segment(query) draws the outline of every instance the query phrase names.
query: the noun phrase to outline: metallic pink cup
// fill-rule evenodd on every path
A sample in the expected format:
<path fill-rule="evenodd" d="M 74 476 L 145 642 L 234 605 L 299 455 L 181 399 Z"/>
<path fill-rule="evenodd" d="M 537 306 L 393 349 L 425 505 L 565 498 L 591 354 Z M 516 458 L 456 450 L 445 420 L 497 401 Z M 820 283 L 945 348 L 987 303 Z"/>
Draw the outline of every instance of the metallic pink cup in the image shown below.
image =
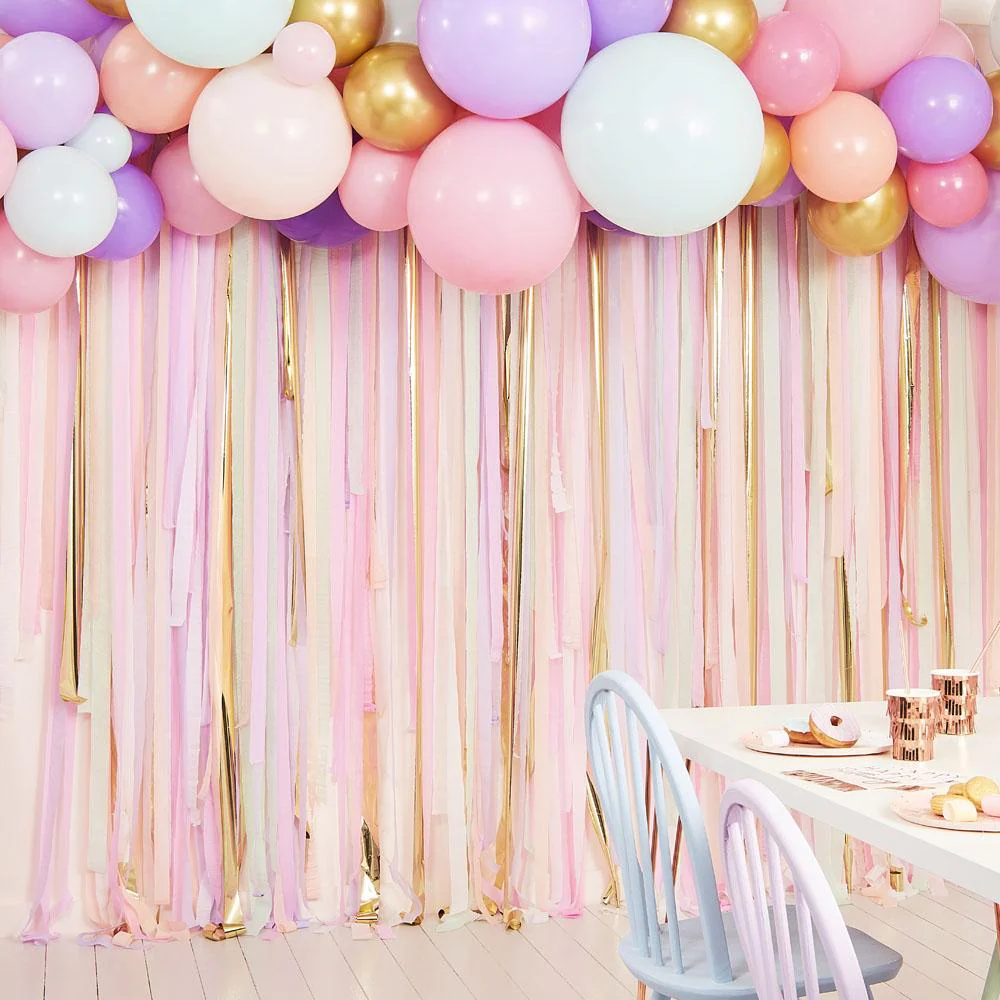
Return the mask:
<path fill-rule="evenodd" d="M 913 689 L 908 692 L 902 689 L 895 689 L 887 692 L 888 708 L 893 759 L 914 762 L 930 761 L 934 755 L 934 741 L 940 723 L 941 711 L 941 693 L 932 689 Z"/>
<path fill-rule="evenodd" d="M 939 723 L 939 732 L 946 735 L 968 735 L 976 732 L 976 720 L 979 683 L 979 676 L 977 672 L 956 670 L 936 670 L 931 673 L 933 689 L 941 693 L 941 717 Z"/>

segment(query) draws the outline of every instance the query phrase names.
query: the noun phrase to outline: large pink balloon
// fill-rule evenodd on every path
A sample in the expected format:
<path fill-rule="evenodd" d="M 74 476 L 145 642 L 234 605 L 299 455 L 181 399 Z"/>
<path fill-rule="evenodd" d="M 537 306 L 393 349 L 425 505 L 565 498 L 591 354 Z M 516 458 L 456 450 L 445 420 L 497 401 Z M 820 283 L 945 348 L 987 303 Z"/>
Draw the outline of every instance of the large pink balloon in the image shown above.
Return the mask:
<path fill-rule="evenodd" d="M 14 234 L 5 216 L 0 213 L 0 310 L 24 314 L 37 313 L 52 307 L 66 295 L 75 279 L 75 258 L 54 258 L 39 254 L 25 246 Z"/>
<path fill-rule="evenodd" d="M 505 294 L 537 284 L 558 268 L 574 244 L 579 224 L 579 196 L 558 147 L 536 128 L 522 121 L 502 121 L 469 116 L 453 124 L 426 148 L 412 175 L 408 200 L 408 220 L 416 245 L 428 264 L 446 279 L 466 289 L 489 294 Z"/>
<path fill-rule="evenodd" d="M 15 174 L 18 160 L 16 144 L 8 128 L 0 121 L 0 198 L 5 194 Z"/>
<path fill-rule="evenodd" d="M 989 184 L 985 167 L 970 153 L 954 161 L 940 164 L 911 163 L 907 175 L 907 184 L 910 203 L 915 212 L 926 221 L 937 227 L 952 228 L 965 224 L 975 218 L 983 208 L 989 195 Z"/>
<path fill-rule="evenodd" d="M 266 220 L 287 219 L 304 213 L 324 202 L 336 188 L 347 168 L 352 146 L 351 130 L 338 89 L 326 78 L 310 86 L 298 86 L 285 80 L 275 67 L 272 56 L 264 55 L 220 72 L 201 93 L 192 114 L 188 133 L 192 161 L 206 189 L 222 204 L 243 215 Z"/>
<path fill-rule="evenodd" d="M 941 14 L 941 0 L 787 0 L 787 11 L 809 14 L 827 25 L 837 38 L 841 52 L 841 69 L 837 84 L 837 90 L 865 91 L 882 83 L 916 56 L 928 41 L 939 23 Z"/>
<path fill-rule="evenodd" d="M 187 135 L 174 138 L 158 155 L 151 171 L 152 179 L 159 189 L 164 201 L 164 218 L 180 232 L 198 236 L 213 236 L 229 230 L 241 220 L 242 216 L 221 204 L 204 188 L 191 160 Z"/>
<path fill-rule="evenodd" d="M 349 165 L 339 187 L 339 191 L 343 208 L 351 218 L 368 229 L 380 232 L 389 232 L 404 228 L 407 223 L 407 198 L 411 179 L 419 157 L 419 152 L 395 152 L 382 149 L 364 139 L 354 145 Z"/>
<path fill-rule="evenodd" d="M 840 52 L 836 38 L 828 28 L 816 19 L 805 14 L 784 11 L 761 21 L 750 52 L 741 67 L 756 92 L 764 111 L 777 116 L 795 116 L 811 110 L 827 98 L 835 86 L 840 70 Z"/>

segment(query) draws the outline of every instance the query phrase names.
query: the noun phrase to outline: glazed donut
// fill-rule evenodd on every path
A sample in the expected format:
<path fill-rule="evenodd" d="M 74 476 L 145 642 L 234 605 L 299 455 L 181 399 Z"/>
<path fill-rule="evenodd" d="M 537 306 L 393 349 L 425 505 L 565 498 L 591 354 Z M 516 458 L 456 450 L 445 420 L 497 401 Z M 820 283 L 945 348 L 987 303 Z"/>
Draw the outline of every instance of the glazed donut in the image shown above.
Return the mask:
<path fill-rule="evenodd" d="M 844 712 L 842 708 L 832 704 L 827 704 L 814 709 L 809 715 L 809 728 L 816 742 L 828 748 L 852 748 L 858 741 L 861 735 L 859 725 L 853 717 Z"/>
<path fill-rule="evenodd" d="M 817 741 L 812 732 L 809 723 L 808 719 L 796 719 L 788 722 L 784 728 L 789 739 L 792 744 L 801 744 L 816 745 Z"/>

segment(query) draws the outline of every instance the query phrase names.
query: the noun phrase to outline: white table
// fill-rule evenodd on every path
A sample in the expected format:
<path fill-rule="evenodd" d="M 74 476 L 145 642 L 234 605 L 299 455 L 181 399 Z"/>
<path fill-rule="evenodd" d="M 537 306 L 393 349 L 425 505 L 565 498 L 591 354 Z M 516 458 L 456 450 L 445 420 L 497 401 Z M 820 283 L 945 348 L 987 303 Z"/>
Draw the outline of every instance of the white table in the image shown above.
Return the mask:
<path fill-rule="evenodd" d="M 786 776 L 783 772 L 794 770 L 827 770 L 838 763 L 860 763 L 871 758 L 836 761 L 758 753 L 744 748 L 741 737 L 751 730 L 779 729 L 790 719 L 808 717 L 807 706 L 763 706 L 742 708 L 668 710 L 663 713 L 684 757 L 729 779 L 753 778 L 768 786 L 789 807 L 968 890 L 996 901 L 998 944 L 1000 950 L 1000 835 L 938 830 L 907 823 L 893 814 L 888 803 L 897 792 L 868 790 L 845 792 Z M 976 734 L 971 736 L 941 736 L 936 739 L 933 767 L 957 772 L 965 778 L 980 774 L 1000 777 L 1000 699 L 980 699 Z M 889 733 L 885 702 L 853 704 L 848 709 L 864 728 Z M 1000 1000 L 1000 951 L 995 951 L 983 1000 Z"/>

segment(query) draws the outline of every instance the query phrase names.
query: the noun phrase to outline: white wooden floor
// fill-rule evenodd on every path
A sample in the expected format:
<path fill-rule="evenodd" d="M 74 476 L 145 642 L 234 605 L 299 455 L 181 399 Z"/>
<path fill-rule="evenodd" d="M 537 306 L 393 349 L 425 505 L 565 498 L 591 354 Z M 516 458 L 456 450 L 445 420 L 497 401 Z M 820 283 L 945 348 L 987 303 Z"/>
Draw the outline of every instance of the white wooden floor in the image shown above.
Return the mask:
<path fill-rule="evenodd" d="M 188 942 L 151 946 L 144 950 L 88 948 L 66 940 L 41 948 L 0 941 L 0 996 L 12 1000 L 511 1000 L 631 1000 L 636 986 L 616 956 L 617 937 L 625 930 L 624 918 L 593 908 L 577 919 L 527 926 L 519 935 L 483 921 L 443 934 L 433 927 L 398 928 L 392 940 L 355 940 L 349 927 L 315 933 L 306 931 L 272 941 L 244 938 L 219 944 L 196 938 Z M 979 1000 L 996 932 L 992 905 L 955 889 L 947 897 L 918 897 L 889 910 L 861 897 L 845 910 L 849 922 L 903 953 L 905 966 L 893 984 L 876 988 L 877 1000 Z"/>

